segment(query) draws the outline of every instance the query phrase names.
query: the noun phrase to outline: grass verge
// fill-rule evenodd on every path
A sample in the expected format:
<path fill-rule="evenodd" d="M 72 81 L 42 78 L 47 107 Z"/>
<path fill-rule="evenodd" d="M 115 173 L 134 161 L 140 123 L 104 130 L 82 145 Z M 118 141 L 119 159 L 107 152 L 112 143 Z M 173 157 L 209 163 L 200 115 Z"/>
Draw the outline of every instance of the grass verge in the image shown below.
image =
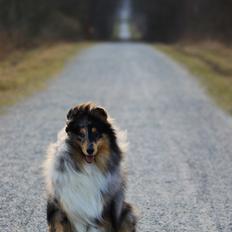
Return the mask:
<path fill-rule="evenodd" d="M 197 76 L 208 92 L 223 109 L 232 114 L 232 52 L 232 48 L 221 44 L 209 42 L 193 44 L 187 44 L 165 45 L 160 44 L 155 47 L 166 53 L 179 62 L 183 64 L 196 76 Z"/>
<path fill-rule="evenodd" d="M 36 46 L 36 48 L 15 50 L 8 55 L 3 58 L 0 62 L 0 107 L 12 104 L 26 96 L 27 96 L 40 89 L 46 87 L 46 80 L 51 77 L 54 77 L 64 67 L 65 61 L 70 58 L 75 54 L 90 45 L 87 43 L 69 43 L 63 42 L 58 44 Z"/>

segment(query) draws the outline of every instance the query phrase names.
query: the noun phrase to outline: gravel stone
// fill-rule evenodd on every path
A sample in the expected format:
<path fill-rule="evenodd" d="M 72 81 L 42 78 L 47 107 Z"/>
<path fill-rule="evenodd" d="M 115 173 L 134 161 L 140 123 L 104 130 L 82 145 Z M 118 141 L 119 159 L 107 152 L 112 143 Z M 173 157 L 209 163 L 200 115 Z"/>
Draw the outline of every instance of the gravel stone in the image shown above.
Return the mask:
<path fill-rule="evenodd" d="M 92 47 L 84 51 L 67 64 L 63 72 L 55 79 L 49 81 L 47 89 L 35 94 L 30 98 L 8 109 L 6 114 L 0 116 L 0 185 L 0 231 L 7 232 L 39 232 L 46 231 L 46 217 L 45 213 L 46 205 L 45 189 L 41 171 L 41 167 L 47 145 L 56 139 L 56 132 L 63 127 L 68 109 L 73 105 L 88 101 L 93 101 L 105 107 L 116 120 L 120 127 L 127 130 L 130 148 L 126 158 L 128 169 L 128 189 L 127 196 L 128 200 L 136 205 L 140 213 L 140 219 L 138 227 L 138 232 L 232 232 L 232 122 L 231 118 L 216 107 L 196 81 L 185 69 L 160 52 L 145 44 L 115 43 L 104 43 Z"/>

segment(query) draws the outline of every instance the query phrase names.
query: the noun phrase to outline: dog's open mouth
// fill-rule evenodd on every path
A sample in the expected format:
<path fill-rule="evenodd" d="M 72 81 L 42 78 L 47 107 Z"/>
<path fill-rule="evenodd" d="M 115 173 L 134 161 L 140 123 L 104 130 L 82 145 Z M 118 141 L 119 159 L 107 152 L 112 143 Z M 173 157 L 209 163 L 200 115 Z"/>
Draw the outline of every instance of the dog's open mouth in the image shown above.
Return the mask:
<path fill-rule="evenodd" d="M 94 160 L 94 155 L 85 155 L 85 159 L 87 163 L 92 163 Z"/>

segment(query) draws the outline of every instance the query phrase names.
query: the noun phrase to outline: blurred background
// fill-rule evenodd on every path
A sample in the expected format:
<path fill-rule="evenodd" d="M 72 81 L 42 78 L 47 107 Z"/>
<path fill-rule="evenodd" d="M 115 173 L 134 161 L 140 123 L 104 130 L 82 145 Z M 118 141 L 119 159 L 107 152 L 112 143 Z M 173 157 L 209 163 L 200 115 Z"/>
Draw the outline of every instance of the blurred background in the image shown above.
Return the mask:
<path fill-rule="evenodd" d="M 0 26 L 1 40 L 11 40 L 21 45 L 26 41 L 41 38 L 56 40 L 60 39 L 73 40 L 81 40 L 85 39 L 96 40 L 139 40 L 146 41 L 175 42 L 181 39 L 205 39 L 211 38 L 227 42 L 230 42 L 232 35 L 231 25 L 232 21 L 232 1 L 228 0 L 127 0 L 42 0 L 38 1 L 30 0 L 0 0 Z"/>
<path fill-rule="evenodd" d="M 77 104 L 89 100 L 98 102 L 105 107 L 124 129 L 128 130 L 129 140 L 131 145 L 129 155 L 129 175 L 131 187 L 129 195 L 142 213 L 141 231 L 188 231 L 205 232 L 232 231 L 232 153 L 232 123 L 231 119 L 232 109 L 232 0 L 0 0 L 0 148 L 1 152 L 0 173 L 0 232 L 32 231 L 46 231 L 44 189 L 40 168 L 45 150 L 49 142 L 54 140 L 58 129 L 63 126 L 66 113 L 72 104 Z M 208 100 L 205 93 L 209 94 L 214 101 Z M 215 107 L 216 104 L 227 113 Z"/>
<path fill-rule="evenodd" d="M 30 0 L 0 0 L 0 99 L 0 104 L 7 104 L 14 101 L 10 90 L 15 89 L 16 98 L 37 87 L 43 76 L 52 76 L 69 56 L 77 51 L 76 42 L 87 41 L 106 41 L 123 42 L 127 41 L 140 42 L 147 42 L 170 55 L 175 59 L 183 63 L 195 74 L 201 77 L 208 90 L 227 111 L 232 112 L 231 102 L 232 98 L 232 89 L 231 85 L 232 67 L 231 63 L 232 55 L 231 43 L 232 35 L 232 0 L 116 0 L 42 0 L 38 1 Z M 51 67 L 42 66 L 49 61 Z M 30 86 L 25 92 L 25 83 Z M 81 44 L 78 49 L 86 45 Z"/>

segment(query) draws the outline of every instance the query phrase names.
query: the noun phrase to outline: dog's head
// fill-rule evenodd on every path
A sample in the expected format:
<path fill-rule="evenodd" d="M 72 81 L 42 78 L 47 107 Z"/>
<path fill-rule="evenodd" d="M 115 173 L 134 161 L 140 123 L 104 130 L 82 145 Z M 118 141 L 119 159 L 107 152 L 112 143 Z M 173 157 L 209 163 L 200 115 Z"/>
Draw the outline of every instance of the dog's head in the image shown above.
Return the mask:
<path fill-rule="evenodd" d="M 94 161 L 96 156 L 100 153 L 109 153 L 110 147 L 110 141 L 113 135 L 114 137 L 114 132 L 109 123 L 107 119 L 108 117 L 106 112 L 102 107 L 98 107 L 91 103 L 84 104 L 78 105 L 70 110 L 67 115 L 67 124 L 66 131 L 70 140 L 71 140 L 73 145 L 77 147 L 81 152 L 87 163 L 91 163 Z"/>

